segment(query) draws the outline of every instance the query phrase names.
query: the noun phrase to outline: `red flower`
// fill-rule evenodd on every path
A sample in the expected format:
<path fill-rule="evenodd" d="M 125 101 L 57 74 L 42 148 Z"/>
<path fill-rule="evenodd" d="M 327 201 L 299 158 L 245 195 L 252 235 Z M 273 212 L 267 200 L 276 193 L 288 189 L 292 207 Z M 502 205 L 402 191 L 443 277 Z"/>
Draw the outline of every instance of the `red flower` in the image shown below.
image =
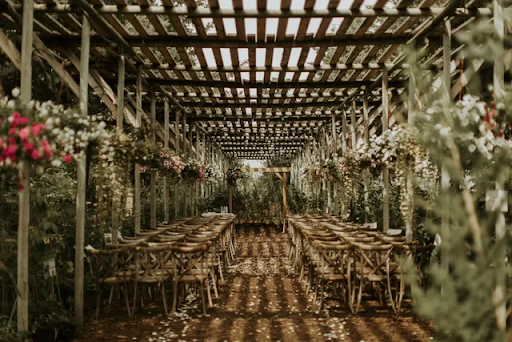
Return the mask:
<path fill-rule="evenodd" d="M 26 125 L 28 124 L 29 120 L 29 118 L 27 117 L 20 117 L 18 120 L 18 124 L 21 125 L 25 126 Z"/>
<path fill-rule="evenodd" d="M 17 150 L 17 146 L 15 145 L 8 145 L 4 150 L 4 155 L 9 158 L 12 159 L 14 159 L 15 154 Z"/>
<path fill-rule="evenodd" d="M 484 116 L 483 120 L 485 121 L 489 121 L 489 114 L 488 114 Z"/>
<path fill-rule="evenodd" d="M 69 155 L 64 155 L 62 158 L 64 162 L 69 163 L 73 162 L 72 161 L 72 157 Z"/>
<path fill-rule="evenodd" d="M 9 137 L 8 140 L 9 143 L 12 144 L 16 144 L 16 139 L 13 137 Z"/>
<path fill-rule="evenodd" d="M 32 131 L 35 136 L 38 136 L 40 134 L 41 130 L 45 129 L 47 127 L 43 124 L 32 124 Z"/>
<path fill-rule="evenodd" d="M 39 151 L 35 149 L 30 153 L 30 154 L 33 160 L 37 160 L 41 158 L 41 155 Z"/>
<path fill-rule="evenodd" d="M 30 142 L 25 142 L 24 145 L 25 150 L 27 150 L 27 152 L 31 153 L 34 148 L 33 144 L 29 143 Z"/>
<path fill-rule="evenodd" d="M 25 127 L 21 129 L 19 133 L 19 137 L 20 137 L 22 141 L 27 141 L 29 134 L 29 128 L 27 127 Z"/>
<path fill-rule="evenodd" d="M 15 127 L 13 127 L 8 130 L 8 135 L 10 136 L 14 136 L 17 130 L 17 128 Z"/>
<path fill-rule="evenodd" d="M 504 134 L 501 132 L 499 132 L 498 135 L 499 138 L 503 138 Z"/>

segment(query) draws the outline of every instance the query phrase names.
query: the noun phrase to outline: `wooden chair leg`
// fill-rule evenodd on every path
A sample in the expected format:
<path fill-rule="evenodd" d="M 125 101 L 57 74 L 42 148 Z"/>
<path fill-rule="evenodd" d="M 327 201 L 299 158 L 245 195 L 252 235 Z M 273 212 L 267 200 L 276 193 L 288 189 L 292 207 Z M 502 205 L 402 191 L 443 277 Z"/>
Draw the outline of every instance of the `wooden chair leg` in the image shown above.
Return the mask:
<path fill-rule="evenodd" d="M 164 308 L 166 315 L 168 315 L 168 310 L 166 297 L 165 285 L 165 281 L 163 281 L 161 287 L 162 297 Z"/>
<path fill-rule="evenodd" d="M 125 300 L 126 305 L 129 317 L 133 316 L 131 314 L 131 313 L 128 294 L 128 288 L 126 280 L 124 283 L 124 289 L 123 289 Z"/>
<path fill-rule="evenodd" d="M 215 272 L 213 271 L 211 272 L 212 276 L 212 283 L 214 291 L 215 297 L 216 298 L 218 299 L 219 297 L 217 287 L 217 279 L 215 275 Z"/>
<path fill-rule="evenodd" d="M 200 282 L 199 285 L 199 287 L 201 298 L 203 310 L 203 314 L 206 314 L 206 305 L 204 295 L 204 284 Z"/>
<path fill-rule="evenodd" d="M 173 281 L 173 304 L 172 306 L 171 313 L 174 313 L 176 310 L 178 295 L 178 290 L 177 281 Z"/>
<path fill-rule="evenodd" d="M 97 290 L 97 295 L 96 318 L 98 319 L 100 315 L 102 302 L 102 286 L 99 286 Z"/>
<path fill-rule="evenodd" d="M 206 285 L 208 301 L 210 307 L 212 307 L 213 306 L 211 292 L 209 282 L 208 275 L 207 278 L 204 284 L 204 285 Z M 203 285 L 203 284 L 200 284 L 201 288 Z"/>

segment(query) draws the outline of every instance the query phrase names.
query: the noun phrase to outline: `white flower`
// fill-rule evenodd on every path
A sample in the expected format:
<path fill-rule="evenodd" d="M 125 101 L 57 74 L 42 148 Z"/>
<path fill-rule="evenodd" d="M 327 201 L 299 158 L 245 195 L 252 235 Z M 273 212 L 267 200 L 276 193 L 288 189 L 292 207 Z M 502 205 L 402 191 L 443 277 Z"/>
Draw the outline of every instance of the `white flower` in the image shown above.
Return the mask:
<path fill-rule="evenodd" d="M 15 97 L 15 98 L 19 96 L 20 94 L 20 89 L 17 87 L 13 89 L 12 92 L 13 97 Z"/>

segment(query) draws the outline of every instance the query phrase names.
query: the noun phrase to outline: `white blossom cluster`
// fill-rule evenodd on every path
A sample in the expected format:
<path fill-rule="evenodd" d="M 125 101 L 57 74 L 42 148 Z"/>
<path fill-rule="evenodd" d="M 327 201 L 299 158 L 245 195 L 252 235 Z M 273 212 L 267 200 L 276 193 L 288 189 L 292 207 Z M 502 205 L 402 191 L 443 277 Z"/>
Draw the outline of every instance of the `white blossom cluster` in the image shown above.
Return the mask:
<path fill-rule="evenodd" d="M 218 165 L 214 164 L 209 164 L 203 169 L 204 175 L 203 182 L 208 185 L 217 185 L 217 184 L 221 183 L 224 178 L 224 174 Z"/>

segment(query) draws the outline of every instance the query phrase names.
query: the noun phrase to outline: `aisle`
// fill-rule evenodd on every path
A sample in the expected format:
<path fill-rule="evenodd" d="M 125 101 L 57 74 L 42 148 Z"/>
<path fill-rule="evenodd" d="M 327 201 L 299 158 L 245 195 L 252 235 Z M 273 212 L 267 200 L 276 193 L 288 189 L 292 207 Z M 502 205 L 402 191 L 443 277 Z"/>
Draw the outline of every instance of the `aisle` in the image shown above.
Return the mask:
<path fill-rule="evenodd" d="M 317 313 L 317 305 L 312 302 L 313 295 L 305 295 L 303 284 L 299 283 L 298 278 L 291 268 L 286 253 L 286 236 L 280 233 L 278 227 L 268 226 L 246 226 L 238 230 L 237 259 L 229 270 L 229 277 L 221 287 L 219 299 L 214 300 L 214 305 L 205 316 L 201 315 L 196 298 L 191 298 L 181 311 L 166 318 L 157 307 L 140 314 L 134 322 L 112 322 L 102 330 L 106 335 L 116 333 L 104 341 L 111 341 L 120 336 L 122 340 L 151 341 L 316 341 L 427 341 L 431 335 L 427 324 L 420 322 L 410 314 L 404 314 L 396 319 L 388 310 L 373 306 L 359 315 L 352 315 L 335 301 L 331 300 L 327 302 L 326 309 L 321 314 Z M 100 342 L 105 335 L 93 335 L 89 337 Z"/>

